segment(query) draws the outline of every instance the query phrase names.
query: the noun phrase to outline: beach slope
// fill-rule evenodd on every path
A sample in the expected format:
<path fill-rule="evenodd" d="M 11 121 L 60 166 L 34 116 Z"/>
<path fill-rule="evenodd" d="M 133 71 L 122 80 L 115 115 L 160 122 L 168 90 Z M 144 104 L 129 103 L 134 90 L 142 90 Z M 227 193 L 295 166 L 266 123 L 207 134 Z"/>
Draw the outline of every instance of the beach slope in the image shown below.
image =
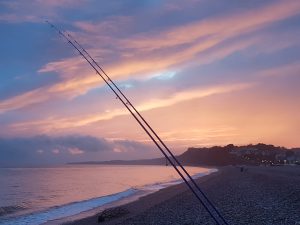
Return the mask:
<path fill-rule="evenodd" d="M 230 224 L 258 224 L 262 225 L 267 224 L 300 224 L 300 167 L 294 166 L 268 167 L 247 167 L 246 171 L 241 172 L 240 168 L 228 166 L 229 167 L 219 168 L 219 171 L 210 175 L 197 179 L 198 183 Z M 106 218 L 104 222 L 98 223 L 98 217 L 101 213 L 93 216 L 68 223 L 68 225 L 88 225 L 99 224 L 110 225 L 114 224 L 127 225 L 133 225 L 150 224 L 157 225 L 170 224 L 174 225 L 210 224 L 215 224 L 208 214 L 184 184 L 179 184 L 159 191 L 144 197 L 136 201 L 123 206 L 117 210 L 111 209 L 114 212 L 121 212 L 120 215 L 114 215 L 110 218 Z"/>

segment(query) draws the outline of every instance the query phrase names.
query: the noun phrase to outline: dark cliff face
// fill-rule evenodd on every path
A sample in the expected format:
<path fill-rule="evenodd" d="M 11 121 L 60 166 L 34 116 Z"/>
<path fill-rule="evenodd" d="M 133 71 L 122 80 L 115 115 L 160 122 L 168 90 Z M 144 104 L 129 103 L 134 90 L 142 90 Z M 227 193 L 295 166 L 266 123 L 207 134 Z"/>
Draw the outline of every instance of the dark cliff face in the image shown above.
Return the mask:
<path fill-rule="evenodd" d="M 292 160 L 296 161 L 298 156 L 298 148 L 293 149 L 289 149 L 260 143 L 255 145 L 239 146 L 235 146 L 231 144 L 223 147 L 217 146 L 212 147 L 208 148 L 190 148 L 185 152 L 178 156 L 179 161 L 184 165 L 207 166 L 219 166 L 244 164 L 248 165 L 271 164 L 282 164 L 284 160 L 280 160 L 280 158 Z"/>
<path fill-rule="evenodd" d="M 225 147 L 213 147 L 211 148 L 190 148 L 185 152 L 181 155 L 178 156 L 178 158 L 183 164 L 188 165 L 199 165 L 216 166 L 235 165 L 244 163 L 244 160 L 240 158 L 235 155 L 230 153 L 230 149 L 229 149 Z"/>

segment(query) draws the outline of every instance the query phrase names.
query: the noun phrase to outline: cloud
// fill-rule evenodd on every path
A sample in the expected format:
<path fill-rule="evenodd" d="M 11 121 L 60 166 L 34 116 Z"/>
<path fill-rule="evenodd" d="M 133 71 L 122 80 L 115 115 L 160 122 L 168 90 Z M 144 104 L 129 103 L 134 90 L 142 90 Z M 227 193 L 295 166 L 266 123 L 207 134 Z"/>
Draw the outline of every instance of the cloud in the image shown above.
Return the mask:
<path fill-rule="evenodd" d="M 133 23 L 134 19 L 130 17 L 119 16 L 111 17 L 104 21 L 98 22 L 76 21 L 73 26 L 81 28 L 79 32 L 73 32 L 84 43 L 94 43 L 89 46 L 96 59 L 100 57 L 107 58 L 104 63 L 104 67 L 111 77 L 115 80 L 122 80 L 134 77 L 142 79 L 147 79 L 149 74 L 153 74 L 173 68 L 183 67 L 186 62 L 209 63 L 215 60 L 221 59 L 239 50 L 264 42 L 266 38 L 258 36 L 243 37 L 225 45 L 223 44 L 230 39 L 238 37 L 243 34 L 258 30 L 275 22 L 282 20 L 299 13 L 300 5 L 298 1 L 281 1 L 256 9 L 252 9 L 241 13 L 229 14 L 219 17 L 212 18 L 189 23 L 159 32 L 146 33 L 135 35 L 125 39 L 119 39 L 114 34 L 116 28 L 121 27 L 128 26 Z M 77 96 L 84 95 L 90 90 L 103 85 L 103 81 L 96 75 L 81 57 L 77 56 L 48 63 L 38 70 L 39 73 L 46 73 L 53 72 L 58 73 L 61 79 L 57 83 L 43 87 L 43 90 L 38 89 L 4 100 L 0 102 L 0 113 L 12 110 L 20 109 L 24 107 L 58 98 L 71 99 Z M 115 47 L 117 52 L 112 56 L 110 50 L 109 53 L 104 50 L 99 39 L 103 38 L 103 27 L 107 31 L 105 35 L 110 42 L 111 49 Z M 70 1 L 65 1 L 61 3 L 56 2 L 43 4 L 55 7 L 59 4 L 67 6 Z M 30 99 L 27 101 L 22 101 L 22 99 Z M 78 5 L 82 2 L 78 0 Z M 261 45 L 259 49 L 264 49 Z M 38 4 L 42 4 L 38 0 Z"/>
<path fill-rule="evenodd" d="M 21 131 L 36 130 L 40 132 L 46 133 L 50 133 L 59 131 L 64 130 L 86 126 L 95 123 L 106 120 L 110 120 L 114 118 L 120 116 L 127 115 L 130 113 L 124 108 L 120 108 L 103 113 L 99 113 L 90 115 L 84 115 L 72 117 L 58 118 L 49 118 L 47 119 L 30 121 L 12 124 L 10 128 L 16 131 Z M 141 103 L 135 106 L 140 111 L 147 111 L 170 106 L 187 101 L 200 98 L 204 98 L 209 96 L 228 93 L 242 90 L 247 89 L 253 87 L 257 83 L 239 83 L 235 84 L 231 84 L 215 86 L 206 87 L 189 90 L 178 91 L 173 93 L 168 93 L 168 97 L 160 97 L 153 99 L 148 99 Z"/>
<path fill-rule="evenodd" d="M 89 160 L 101 160 L 101 154 L 109 155 L 112 159 L 115 153 L 115 149 L 119 149 L 123 153 L 134 154 L 137 152 L 144 153 L 153 148 L 149 146 L 138 142 L 127 140 L 109 140 L 102 138 L 98 138 L 90 136 L 75 135 L 71 135 L 59 137 L 55 137 L 43 135 L 44 136 L 24 137 L 4 138 L 0 138 L 0 166 L 21 165 L 36 165 L 40 163 L 63 163 L 74 160 L 78 161 Z"/>
<path fill-rule="evenodd" d="M 201 38 L 213 39 L 217 37 L 223 40 L 230 37 L 259 29 L 277 21 L 285 19 L 294 15 L 299 14 L 300 2 L 291 0 L 286 1 L 280 1 L 258 9 L 250 10 L 244 12 L 227 15 L 197 22 L 193 22 L 182 26 L 178 26 L 170 30 L 164 31 L 159 34 L 146 34 L 136 39 L 130 39 L 123 42 L 128 47 L 150 51 L 155 49 L 166 48 L 191 43 L 196 42 Z"/>
<path fill-rule="evenodd" d="M 231 38 L 237 37 L 248 32 L 257 30 L 269 25 L 277 21 L 282 20 L 299 13 L 300 3 L 295 1 L 288 1 L 286 2 L 274 3 L 263 8 L 235 14 L 218 17 L 204 21 L 194 22 L 173 28 L 154 34 L 148 33 L 136 35 L 124 40 L 120 40 L 111 34 L 110 38 L 111 46 L 116 46 L 118 53 L 119 57 L 103 64 L 109 74 L 116 80 L 121 79 L 127 79 L 128 77 L 145 78 L 151 73 L 155 73 L 175 67 L 179 67 L 188 61 L 195 61 L 199 62 L 199 54 L 204 53 L 200 58 L 205 64 L 217 59 L 223 58 L 228 55 L 239 50 L 263 41 L 258 36 L 257 38 L 249 37 L 238 40 L 226 47 L 222 46 L 223 42 Z M 98 85 L 104 84 L 95 76 L 90 76 L 91 72 L 87 72 L 89 68 L 78 56 L 49 63 L 39 70 L 39 72 L 57 72 L 65 79 L 62 83 L 52 88 L 53 92 L 58 91 L 63 91 L 78 95 L 85 93 L 90 89 L 94 88 Z M 95 44 L 89 44 L 95 58 L 101 57 L 106 58 L 100 43 L 96 38 L 103 37 L 102 31 L 99 27 L 106 26 L 104 22 L 97 23 L 81 22 L 76 22 L 75 25 L 80 27 L 85 32 L 76 32 L 74 36 L 79 36 L 80 40 L 85 43 L 97 43 L 97 47 Z M 123 20 L 114 20 L 112 27 L 122 27 Z M 204 56 L 209 49 L 213 49 L 209 54 L 209 58 Z M 107 61 L 113 56 L 107 55 Z M 112 24 L 109 19 L 106 24 Z M 74 77 L 79 74 L 76 79 Z"/>
<path fill-rule="evenodd" d="M 214 1 L 203 1 L 197 6 L 180 2 L 157 2 L 149 4 L 134 4 L 130 9 L 122 2 L 104 4 L 100 9 L 94 4 L 83 4 L 85 1 L 64 1 L 36 0 L 29 2 L 11 0 L 0 2 L 2 21 L 21 22 L 42 22 L 42 12 L 54 23 L 68 29 L 71 34 L 83 44 L 114 80 L 119 84 L 121 89 L 126 89 L 125 83 L 134 84 L 125 92 L 136 102 L 135 106 L 161 130 L 184 130 L 188 127 L 194 128 L 201 125 L 200 120 L 220 119 L 220 126 L 229 117 L 236 119 L 240 111 L 235 109 L 242 105 L 246 107 L 264 98 L 269 99 L 265 105 L 270 105 L 270 99 L 283 98 L 281 102 L 297 102 L 297 76 L 300 66 L 288 63 L 299 61 L 299 30 L 297 26 L 299 19 L 299 1 L 268 1 L 243 4 L 223 3 L 216 5 Z M 13 43 L 18 43 L 19 36 L 3 37 L 2 43 L 8 43 L 9 54 L 15 60 L 8 60 L 8 72 L 2 79 L 3 86 L 9 93 L 3 94 L 0 103 L 0 123 L 2 135 L 67 134 L 77 131 L 84 134 L 99 134 L 114 138 L 143 139 L 134 129 L 130 130 L 133 124 L 125 109 L 115 104 L 116 101 L 105 101 L 110 94 L 103 82 L 78 54 L 69 56 L 73 50 L 59 40 L 56 34 L 43 32 L 44 25 L 34 24 L 10 24 L 2 23 L 2 27 L 13 29 L 9 33 L 13 34 L 21 29 L 29 36 L 22 39 L 26 48 L 20 48 Z M 56 157 L 85 157 L 88 153 L 77 145 L 71 146 L 53 146 L 52 150 L 36 149 L 36 155 Z M 231 113 L 225 116 L 214 115 L 212 110 L 200 119 L 196 113 L 203 113 L 204 108 L 211 108 L 219 100 L 218 105 L 225 103 L 224 110 L 231 103 L 226 99 L 236 94 L 239 98 Z M 168 141 L 184 143 L 191 141 L 196 142 L 196 135 L 184 134 L 169 136 Z M 116 144 L 108 151 L 120 154 L 128 153 L 129 149 Z M 271 98 L 264 93 L 252 100 L 247 100 L 247 96 L 252 96 L 261 90 L 272 91 Z M 12 81 L 19 69 L 27 80 Z M 13 66 L 25 61 L 20 51 L 28 54 L 26 67 Z M 262 113 L 249 111 L 241 113 L 246 117 L 254 117 Z M 192 111 L 196 112 L 179 125 L 183 115 Z M 239 128 L 237 132 L 242 140 L 249 138 L 239 132 L 244 128 Z M 298 111 L 291 107 L 296 103 L 290 103 L 286 111 Z M 258 135 L 263 128 L 253 129 L 253 135 Z M 256 82 L 261 84 L 255 89 L 251 88 Z M 41 60 L 34 60 L 35 55 L 41 55 Z M 271 86 L 269 81 L 278 85 L 278 89 Z M 33 87 L 37 88 L 21 94 L 22 90 L 28 90 Z M 186 127 L 187 121 L 197 118 Z M 38 70 L 37 74 L 30 76 L 33 70 Z M 270 130 L 262 135 L 270 136 Z M 58 154 L 54 154 L 54 149 L 59 150 Z M 30 43 L 37 38 L 38 43 Z M 235 122 L 230 120 L 229 126 Z M 174 118 L 170 123 L 171 114 Z M 268 114 L 262 121 L 269 118 Z M 267 86 L 263 84 L 268 80 Z M 77 14 L 79 8 L 81 13 Z"/>
<path fill-rule="evenodd" d="M 286 65 L 277 66 L 274 68 L 264 70 L 258 73 L 259 76 L 268 77 L 285 76 L 300 75 L 300 66 L 299 62 L 295 62 L 297 63 L 286 64 Z"/>
<path fill-rule="evenodd" d="M 20 95 L 1 101 L 0 102 L 0 114 L 7 111 L 19 109 L 29 105 L 36 104 L 44 101 L 48 99 L 48 96 L 44 94 L 42 88 L 38 88 L 38 89 L 30 91 Z"/>
<path fill-rule="evenodd" d="M 199 129 L 201 128 L 183 128 L 179 130 L 175 130 L 167 132 L 162 132 L 160 135 L 163 140 L 168 143 L 174 143 L 175 146 L 181 146 L 185 149 L 191 146 L 201 146 L 224 145 L 227 140 L 229 144 L 232 140 L 240 135 L 238 130 L 234 127 L 230 126 L 210 126 L 210 127 Z"/>
<path fill-rule="evenodd" d="M 31 22 L 35 23 L 39 23 L 44 22 L 45 18 L 49 19 L 50 18 L 54 19 L 59 20 L 60 16 L 57 11 L 58 8 L 75 8 L 81 5 L 87 1 L 85 0 L 37 0 L 25 1 L 11 0 L 9 1 L 4 1 L 0 2 L 0 6 L 6 9 L 7 13 L 0 14 L 0 22 L 17 23 Z"/>
<path fill-rule="evenodd" d="M 256 84 L 254 83 L 238 83 L 240 84 L 227 85 L 223 85 L 192 90 L 184 91 L 176 93 L 172 96 L 168 97 L 164 99 L 158 99 L 150 100 L 139 106 L 137 108 L 141 110 L 141 111 L 145 111 L 163 107 L 167 107 L 176 104 L 186 101 L 187 101 L 195 99 L 207 97 L 212 95 L 228 93 L 236 91 L 238 91 L 252 87 Z"/>
<path fill-rule="evenodd" d="M 74 26 L 78 28 L 82 31 L 87 33 L 92 34 L 98 35 L 101 29 L 101 33 L 102 37 L 104 34 L 109 35 L 111 35 L 115 33 L 126 30 L 133 21 L 133 17 L 129 16 L 112 16 L 107 18 L 105 19 L 107 20 L 97 22 L 93 21 L 78 21 L 74 23 Z"/>
<path fill-rule="evenodd" d="M 75 155 L 83 154 L 84 152 L 85 151 L 78 149 L 80 148 L 73 147 L 75 148 L 69 148 L 68 150 L 70 154 Z"/>

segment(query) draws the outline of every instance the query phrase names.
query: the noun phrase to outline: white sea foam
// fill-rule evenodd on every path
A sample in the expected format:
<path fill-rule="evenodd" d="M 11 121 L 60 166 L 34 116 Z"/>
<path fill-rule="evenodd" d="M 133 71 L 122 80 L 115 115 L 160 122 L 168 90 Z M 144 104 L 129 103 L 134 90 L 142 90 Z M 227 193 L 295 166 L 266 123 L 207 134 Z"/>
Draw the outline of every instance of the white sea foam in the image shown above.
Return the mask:
<path fill-rule="evenodd" d="M 51 208 L 45 211 L 39 212 L 34 213 L 16 218 L 7 219 L 3 221 L 0 221 L 0 225 L 38 225 L 46 222 L 52 220 L 74 215 L 84 211 L 90 210 L 96 207 L 102 206 L 102 205 L 116 201 L 134 194 L 139 190 L 136 189 L 128 189 L 126 191 L 111 195 L 92 199 L 80 202 L 71 203 L 63 206 Z"/>

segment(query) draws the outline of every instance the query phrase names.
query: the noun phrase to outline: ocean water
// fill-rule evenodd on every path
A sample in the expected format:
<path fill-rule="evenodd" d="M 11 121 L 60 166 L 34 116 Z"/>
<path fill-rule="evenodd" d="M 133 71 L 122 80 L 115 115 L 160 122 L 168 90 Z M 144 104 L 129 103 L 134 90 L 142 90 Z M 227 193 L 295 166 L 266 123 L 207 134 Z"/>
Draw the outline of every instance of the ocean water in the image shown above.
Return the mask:
<path fill-rule="evenodd" d="M 173 168 L 169 166 L 143 166 L 89 165 L 71 165 L 67 166 L 46 168 L 0 168 L 0 225 L 23 225 L 27 224 L 34 225 L 42 224 L 48 221 L 74 215 L 111 203 L 117 202 L 135 196 L 141 196 L 181 182 L 181 181 Z M 196 167 L 185 167 L 194 176 L 203 176 L 217 170 L 211 169 Z"/>

